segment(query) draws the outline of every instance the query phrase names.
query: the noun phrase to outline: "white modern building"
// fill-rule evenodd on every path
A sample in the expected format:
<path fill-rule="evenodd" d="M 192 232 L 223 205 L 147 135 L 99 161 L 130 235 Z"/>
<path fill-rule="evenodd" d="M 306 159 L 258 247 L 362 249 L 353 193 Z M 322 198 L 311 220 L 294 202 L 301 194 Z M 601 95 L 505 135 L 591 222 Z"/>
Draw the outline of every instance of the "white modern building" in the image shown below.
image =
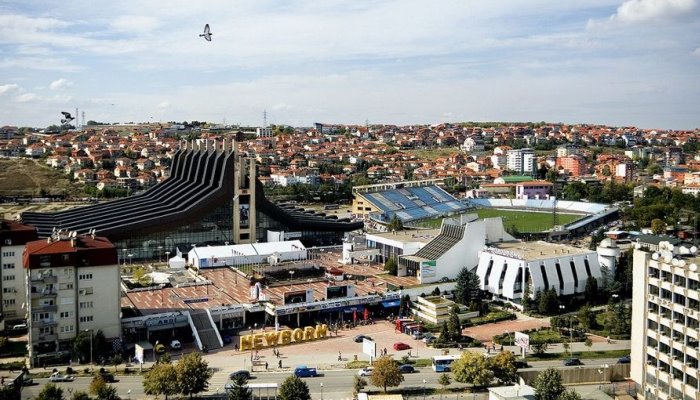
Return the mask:
<path fill-rule="evenodd" d="M 498 243 L 493 243 L 483 248 L 479 253 L 479 261 L 476 272 L 481 282 L 481 289 L 489 292 L 495 296 L 512 301 L 521 300 L 525 286 L 529 281 L 531 297 L 539 290 L 554 288 L 558 295 L 572 295 L 585 292 L 586 281 L 590 277 L 596 278 L 600 283 L 601 271 L 597 253 L 591 250 L 564 245 L 541 242 L 529 242 L 506 241 Z"/>
<path fill-rule="evenodd" d="M 440 234 L 428 243 L 413 255 L 399 257 L 398 276 L 416 276 L 421 284 L 436 282 L 444 278 L 455 279 L 461 270 L 466 267 L 472 269 L 479 264 L 479 252 L 486 245 L 490 243 L 515 240 L 512 236 L 505 231 L 500 217 L 475 220 L 462 225 L 447 223 L 444 219 L 441 227 Z"/>
<path fill-rule="evenodd" d="M 262 264 L 275 264 L 279 262 L 289 261 L 302 260 L 307 258 L 307 250 L 300 240 L 293 240 L 291 241 L 272 242 L 218 246 L 194 247 L 188 252 L 188 264 L 197 269 L 201 269 L 239 265 Z"/>
<path fill-rule="evenodd" d="M 27 243 L 23 259 L 25 275 L 27 312 L 29 316 L 29 356 L 32 367 L 66 360 L 71 357 L 73 341 L 80 332 L 89 332 L 91 336 L 101 330 L 107 339 L 121 337 L 121 303 L 120 276 L 116 248 L 107 238 L 59 231 L 47 239 L 34 241 Z"/>
<path fill-rule="evenodd" d="M 379 250 L 379 254 L 375 257 L 374 261 L 383 263 L 390 258 L 398 260 L 399 256 L 413 255 L 440 234 L 440 229 L 430 229 L 428 230 L 406 230 L 382 233 L 370 233 L 366 234 L 365 238 L 368 249 L 375 249 Z"/>
<path fill-rule="evenodd" d="M 507 169 L 520 174 L 525 173 L 531 173 L 535 171 L 536 158 L 534 150 L 530 148 L 525 148 L 521 149 L 514 149 L 508 150 L 507 157 Z"/>
<path fill-rule="evenodd" d="M 8 328 L 16 324 L 20 325 L 24 323 L 26 318 L 26 311 L 23 307 L 26 295 L 26 288 L 22 263 L 22 257 L 26 243 L 37 239 L 37 233 L 34 227 L 7 220 L 0 220 L 0 281 L 1 307 L 0 330 L 4 330 L 3 324 Z"/>
<path fill-rule="evenodd" d="M 698 362 L 700 358 L 700 292 L 700 259 L 697 255 L 697 248 L 692 248 L 691 254 L 681 254 L 682 248 L 667 242 L 661 242 L 657 251 L 638 249 L 634 252 L 631 354 L 631 377 L 638 385 L 638 396 L 645 399 L 700 399 L 699 383 L 700 373 Z"/>

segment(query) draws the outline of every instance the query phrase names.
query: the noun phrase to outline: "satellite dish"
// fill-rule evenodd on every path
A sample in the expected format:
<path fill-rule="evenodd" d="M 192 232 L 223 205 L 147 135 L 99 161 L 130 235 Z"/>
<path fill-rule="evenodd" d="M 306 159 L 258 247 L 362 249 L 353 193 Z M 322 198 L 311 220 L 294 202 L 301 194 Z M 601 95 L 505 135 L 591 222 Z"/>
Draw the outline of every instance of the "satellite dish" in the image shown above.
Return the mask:
<path fill-rule="evenodd" d="M 654 260 L 658 260 L 660 256 L 659 253 L 656 252 L 652 254 L 652 259 Z"/>
<path fill-rule="evenodd" d="M 686 265 L 686 261 L 682 259 L 681 259 L 679 260 L 678 261 L 678 266 L 683 267 Z"/>
<path fill-rule="evenodd" d="M 691 246 L 690 251 L 690 252 L 694 254 L 697 253 L 698 250 L 697 246 Z"/>
<path fill-rule="evenodd" d="M 679 264 L 679 260 L 675 258 L 674 257 L 671 261 L 671 264 L 674 266 L 678 266 Z"/>
<path fill-rule="evenodd" d="M 690 271 L 694 271 L 693 272 L 697 271 L 698 267 L 697 264 L 693 263 L 691 263 L 689 267 Z"/>
<path fill-rule="evenodd" d="M 664 255 L 663 257 L 663 261 L 667 263 L 670 263 L 672 259 L 672 256 L 670 255 Z"/>

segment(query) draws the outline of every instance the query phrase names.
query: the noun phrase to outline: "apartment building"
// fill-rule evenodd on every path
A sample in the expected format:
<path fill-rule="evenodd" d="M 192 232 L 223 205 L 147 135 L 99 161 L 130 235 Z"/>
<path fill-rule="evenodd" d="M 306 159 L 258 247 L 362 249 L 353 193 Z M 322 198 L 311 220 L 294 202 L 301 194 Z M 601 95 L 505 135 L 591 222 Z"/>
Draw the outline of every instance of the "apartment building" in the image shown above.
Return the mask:
<path fill-rule="evenodd" d="M 82 331 L 89 331 L 92 336 L 100 329 L 107 339 L 121 337 L 120 308 L 120 280 L 117 251 L 112 243 L 106 238 L 93 235 L 78 235 L 74 232 L 57 232 L 47 239 L 27 243 L 23 258 L 26 286 L 26 300 L 30 349 L 28 353 L 33 367 L 70 359 L 73 339 Z"/>
<path fill-rule="evenodd" d="M 0 307 L 0 330 L 13 325 L 23 323 L 26 317 L 25 311 L 22 307 L 25 297 L 24 271 L 22 267 L 22 256 L 26 243 L 37 240 L 37 232 L 34 227 L 9 220 L 1 220 L 0 225 L 0 294 L 1 298 Z"/>
<path fill-rule="evenodd" d="M 533 149 L 529 148 L 525 148 L 521 149 L 516 149 L 508 150 L 507 155 L 507 169 L 519 174 L 535 172 L 536 167 L 536 157 Z"/>
<path fill-rule="evenodd" d="M 668 242 L 660 242 L 657 252 L 647 249 L 637 249 L 634 253 L 634 266 L 631 351 L 631 378 L 638 384 L 640 396 L 645 399 L 671 399 L 696 400 L 700 399 L 700 393 L 698 389 L 700 349 L 700 275 L 698 268 L 700 257 L 679 246 L 675 246 Z"/>

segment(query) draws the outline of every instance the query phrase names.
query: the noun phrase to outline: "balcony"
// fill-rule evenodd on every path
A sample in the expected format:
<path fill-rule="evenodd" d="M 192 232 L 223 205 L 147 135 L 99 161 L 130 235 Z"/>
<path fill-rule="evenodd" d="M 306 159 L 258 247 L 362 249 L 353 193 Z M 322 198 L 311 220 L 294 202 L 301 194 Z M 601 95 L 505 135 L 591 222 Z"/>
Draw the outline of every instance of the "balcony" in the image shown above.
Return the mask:
<path fill-rule="evenodd" d="M 52 274 L 41 274 L 36 276 L 32 276 L 30 279 L 31 282 L 36 283 L 53 284 L 57 283 L 57 276 Z"/>
<path fill-rule="evenodd" d="M 30 309 L 31 312 L 56 312 L 57 310 L 57 305 L 50 305 L 41 304 L 37 305 L 32 305 Z"/>
<path fill-rule="evenodd" d="M 57 326 L 58 322 L 54 320 L 50 319 L 43 319 L 41 320 L 35 321 L 32 323 L 32 327 L 36 327 L 39 328 L 44 327 Z"/>
<path fill-rule="evenodd" d="M 31 299 L 37 299 L 47 297 L 56 297 L 58 292 L 54 289 L 44 289 L 40 291 L 31 292 Z"/>
<path fill-rule="evenodd" d="M 36 342 L 53 342 L 57 340 L 58 336 L 55 334 L 45 334 L 43 335 L 39 335 L 35 336 L 36 340 Z"/>

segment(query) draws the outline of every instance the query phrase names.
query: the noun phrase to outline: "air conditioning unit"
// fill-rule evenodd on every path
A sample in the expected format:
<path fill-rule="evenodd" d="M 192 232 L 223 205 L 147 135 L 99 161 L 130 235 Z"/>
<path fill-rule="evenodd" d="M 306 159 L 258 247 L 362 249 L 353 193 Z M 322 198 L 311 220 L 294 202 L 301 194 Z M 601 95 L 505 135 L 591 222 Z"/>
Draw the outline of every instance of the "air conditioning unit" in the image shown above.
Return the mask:
<path fill-rule="evenodd" d="M 87 294 L 87 290 L 85 289 L 80 289 L 79 292 L 80 295 L 85 295 Z"/>

